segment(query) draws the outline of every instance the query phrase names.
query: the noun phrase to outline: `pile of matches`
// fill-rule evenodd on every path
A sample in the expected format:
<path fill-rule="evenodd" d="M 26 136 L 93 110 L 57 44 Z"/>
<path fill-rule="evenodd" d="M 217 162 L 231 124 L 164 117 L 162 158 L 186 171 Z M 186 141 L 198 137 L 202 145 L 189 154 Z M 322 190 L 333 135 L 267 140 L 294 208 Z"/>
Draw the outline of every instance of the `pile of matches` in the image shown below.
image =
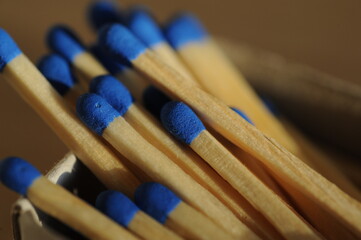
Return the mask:
<path fill-rule="evenodd" d="M 361 205 L 356 199 L 361 199 L 360 191 L 314 146 L 283 119 L 273 115 L 240 73 L 227 58 L 196 17 L 188 13 L 177 14 L 167 23 L 159 25 L 145 7 L 134 7 L 124 11 L 110 2 L 97 2 L 89 7 L 89 20 L 97 35 L 96 44 L 86 47 L 67 26 L 55 26 L 47 34 L 47 43 L 52 53 L 42 58 L 36 68 L 21 51 L 5 30 L 0 29 L 0 73 L 37 112 L 69 148 L 109 190 L 100 194 L 93 206 L 48 180 L 26 161 L 16 157 L 6 158 L 0 162 L 0 181 L 13 190 L 25 196 L 37 207 L 90 239 L 317 239 L 361 239 Z"/>

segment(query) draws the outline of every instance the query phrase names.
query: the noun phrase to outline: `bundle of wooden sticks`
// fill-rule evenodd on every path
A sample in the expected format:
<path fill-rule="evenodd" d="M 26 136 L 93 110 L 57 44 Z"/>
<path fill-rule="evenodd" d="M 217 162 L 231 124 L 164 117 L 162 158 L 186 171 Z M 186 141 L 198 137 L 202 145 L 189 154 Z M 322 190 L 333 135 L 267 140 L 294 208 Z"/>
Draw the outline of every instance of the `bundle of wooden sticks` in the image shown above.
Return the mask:
<path fill-rule="evenodd" d="M 44 178 L 35 168 L 21 158 L 12 157 L 0 161 L 0 181 L 26 197 L 38 208 L 61 221 L 89 239 L 351 239 L 361 239 L 361 193 L 323 154 L 286 121 L 273 115 L 240 73 L 227 58 L 196 18 L 188 13 L 181 13 L 162 26 L 155 21 L 147 9 L 138 7 L 123 11 L 109 2 L 96 2 L 89 9 L 89 19 L 98 37 L 94 46 L 85 47 L 77 36 L 66 26 L 55 26 L 48 32 L 47 43 L 52 52 L 40 60 L 37 69 L 20 50 L 14 41 L 4 30 L 0 29 L 0 73 L 38 113 L 71 150 L 109 190 L 99 194 L 94 207 Z"/>

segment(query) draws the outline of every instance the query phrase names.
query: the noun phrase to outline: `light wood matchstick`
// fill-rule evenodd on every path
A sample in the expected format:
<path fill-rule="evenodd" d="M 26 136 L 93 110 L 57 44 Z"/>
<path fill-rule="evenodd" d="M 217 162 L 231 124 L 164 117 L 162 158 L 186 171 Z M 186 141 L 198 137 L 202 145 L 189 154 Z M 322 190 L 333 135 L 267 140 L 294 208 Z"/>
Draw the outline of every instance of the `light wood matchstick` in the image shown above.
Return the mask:
<path fill-rule="evenodd" d="M 134 240 L 139 239 L 125 229 L 114 222 L 89 205 L 84 201 L 76 197 L 62 187 L 51 182 L 40 174 L 40 172 L 30 164 L 22 159 L 14 157 L 10 157 L 0 161 L 0 179 L 6 186 L 22 195 L 24 195 L 37 207 L 46 213 L 68 225 L 90 239 L 105 239 L 110 240 L 121 239 Z"/>
<path fill-rule="evenodd" d="M 96 207 L 109 217 L 119 224 L 128 229 L 143 239 L 154 240 L 181 240 L 182 238 L 162 225 L 139 209 L 130 199 L 123 194 L 116 191 L 109 190 L 99 194 L 96 200 Z"/>
<path fill-rule="evenodd" d="M 146 9 L 140 7 L 131 9 L 129 16 L 126 21 L 128 28 L 142 41 L 170 66 L 178 72 L 190 83 L 198 84 L 193 76 L 175 52 L 168 43 L 163 35 L 161 30 L 158 25 Z"/>
<path fill-rule="evenodd" d="M 61 55 L 70 62 L 79 67 L 75 68 L 80 76 L 79 79 L 84 79 L 86 81 L 100 75 L 103 75 L 108 73 L 106 69 L 100 64 L 98 62 L 94 56 L 87 52 L 85 48 L 80 41 L 76 36 L 68 27 L 64 26 L 54 26 L 49 32 L 47 36 L 47 42 L 50 48 L 57 53 Z M 86 83 L 83 83 L 86 90 L 87 85 Z"/>
<path fill-rule="evenodd" d="M 228 233 L 221 229 L 207 218 L 184 202 L 175 194 L 170 190 L 161 184 L 152 182 L 140 184 L 137 190 L 134 198 L 137 205 L 151 216 L 161 223 L 178 233 L 186 239 L 212 239 L 216 240 L 221 239 L 234 239 Z"/>
<path fill-rule="evenodd" d="M 74 104 L 79 96 L 85 93 L 85 91 L 81 85 L 77 82 L 71 70 L 69 63 L 63 58 L 59 55 L 55 54 L 50 54 L 41 58 L 41 59 L 37 65 L 39 70 L 50 83 L 54 88 L 70 105 L 73 109 L 76 105 Z"/>

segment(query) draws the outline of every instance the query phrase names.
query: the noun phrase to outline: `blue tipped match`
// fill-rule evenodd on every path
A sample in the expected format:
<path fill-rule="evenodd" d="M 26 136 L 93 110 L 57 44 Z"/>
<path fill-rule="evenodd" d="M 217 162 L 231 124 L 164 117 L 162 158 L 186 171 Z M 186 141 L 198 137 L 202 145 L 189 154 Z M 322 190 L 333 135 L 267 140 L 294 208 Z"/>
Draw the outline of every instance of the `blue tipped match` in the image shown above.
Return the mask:
<path fill-rule="evenodd" d="M 91 129 L 99 135 L 102 135 L 104 130 L 107 128 L 110 123 L 114 121 L 114 119 L 120 116 L 120 115 L 106 100 L 99 96 L 95 94 L 84 94 L 78 99 L 76 108 L 78 115 L 83 122 Z"/>
<path fill-rule="evenodd" d="M 14 59 L 16 57 L 22 53 L 21 51 L 15 42 L 8 33 L 4 30 L 0 28 L 0 73 L 6 65 L 8 63 Z"/>
<path fill-rule="evenodd" d="M 163 34 L 155 21 L 151 16 L 144 8 L 139 7 L 132 10 L 127 21 L 127 25 L 130 30 L 142 41 L 149 47 L 153 47 L 158 44 L 165 42 L 165 38 L 164 38 Z"/>
<path fill-rule="evenodd" d="M 208 36 L 206 31 L 198 19 L 192 14 L 186 13 L 187 14 L 182 14 L 178 16 L 168 23 L 164 30 L 165 35 L 167 39 L 173 48 L 179 49 L 186 45 L 190 43 L 197 42 L 201 42 L 205 40 Z"/>
<path fill-rule="evenodd" d="M 47 36 L 47 43 L 50 48 L 57 53 L 61 55 L 65 58 L 70 62 L 74 62 L 73 61 L 77 55 L 82 53 L 86 50 L 82 44 L 75 34 L 68 28 L 65 26 L 58 25 L 50 29 Z"/>
<path fill-rule="evenodd" d="M 168 102 L 172 100 L 171 99 L 161 91 L 155 87 L 153 86 L 149 86 L 143 93 L 142 98 L 145 108 L 154 116 L 159 119 L 162 107 Z"/>
<path fill-rule="evenodd" d="M 88 17 L 89 21 L 94 29 L 98 30 L 102 27 L 108 24 L 117 23 L 118 23 L 122 22 L 122 18 L 120 14 L 119 15 L 118 7 L 115 3 L 107 1 L 101 1 L 91 4 L 88 10 Z"/>
<path fill-rule="evenodd" d="M 146 46 L 138 39 L 125 27 L 119 24 L 114 24 L 103 27 L 100 32 L 98 41 L 101 47 L 106 51 L 108 55 L 112 56 L 115 60 L 120 61 L 125 60 L 128 65 L 131 66 L 131 61 L 135 60 L 140 55 L 146 50 Z"/>
<path fill-rule="evenodd" d="M 120 224 L 125 227 L 127 227 L 134 217 L 139 210 L 139 209 L 131 200 L 121 193 L 116 191 L 109 190 L 103 192 L 97 197 L 96 202 L 96 207 L 105 214 L 116 222 Z"/>
<path fill-rule="evenodd" d="M 147 182 L 149 183 L 144 183 L 140 185 L 137 189 L 135 193 L 135 202 L 139 208 L 151 216 L 159 222 L 163 224 L 167 219 L 169 214 L 177 207 L 180 202 L 181 204 L 181 199 L 177 196 L 170 190 L 166 187 L 161 184 L 153 182 Z"/>
<path fill-rule="evenodd" d="M 36 179 L 40 177 L 41 173 L 34 167 L 23 159 L 15 157 L 10 157 L 0 161 L 0 181 L 9 188 L 18 193 L 22 195 L 26 195 L 28 189 Z"/>
<path fill-rule="evenodd" d="M 58 92 L 61 95 L 65 95 L 75 84 L 75 80 L 71 71 L 69 63 L 65 59 L 60 56 L 56 54 L 51 54 L 44 57 L 39 61 L 38 66 L 39 69 L 42 73 L 48 80 L 51 84 Z"/>
<path fill-rule="evenodd" d="M 121 63 L 113 60 L 110 56 L 106 55 L 104 51 L 97 45 L 95 45 L 90 48 L 90 52 L 96 57 L 109 72 L 114 75 L 119 74 L 124 71 L 127 67 Z"/>
<path fill-rule="evenodd" d="M 245 120 L 251 124 L 254 125 L 254 124 L 248 116 L 242 111 L 236 108 L 232 107 L 230 108 L 237 113 L 239 115 Z"/>
<path fill-rule="evenodd" d="M 133 98 L 128 89 L 121 83 L 117 79 L 110 75 L 102 75 L 104 76 L 99 76 L 93 79 L 90 85 L 90 92 L 94 93 L 102 97 L 114 108 L 118 111 L 121 116 L 122 116 L 126 113 L 128 109 L 133 103 Z"/>
<path fill-rule="evenodd" d="M 206 128 L 201 121 L 193 111 L 185 104 L 181 102 L 173 102 L 168 103 L 164 105 L 161 111 L 161 120 L 163 125 L 174 137 L 188 145 L 192 143 L 192 141 Z"/>

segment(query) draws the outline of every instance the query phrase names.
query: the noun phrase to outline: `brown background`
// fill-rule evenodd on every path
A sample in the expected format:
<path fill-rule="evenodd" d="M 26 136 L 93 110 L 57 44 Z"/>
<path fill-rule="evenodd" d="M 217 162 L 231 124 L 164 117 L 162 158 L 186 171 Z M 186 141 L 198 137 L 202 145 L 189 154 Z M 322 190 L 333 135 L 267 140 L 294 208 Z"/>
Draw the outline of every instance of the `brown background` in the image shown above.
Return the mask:
<path fill-rule="evenodd" d="M 150 1 L 137 2 L 151 6 L 161 21 L 177 10 L 184 9 L 193 11 L 201 18 L 212 33 L 229 37 L 269 50 L 277 52 L 292 60 L 310 65 L 321 70 L 342 78 L 360 84 L 361 40 L 360 28 L 361 18 L 361 2 L 357 0 L 331 1 L 327 0 L 281 1 L 257 0 L 250 1 L 224 0 L 220 1 L 212 0 L 154 0 Z M 71 25 L 88 44 L 93 40 L 84 16 L 86 7 L 89 1 L 83 0 L 64 0 L 60 1 L 42 0 L 0 0 L 0 27 L 5 28 L 14 38 L 22 49 L 35 62 L 46 50 L 43 39 L 46 31 L 53 23 L 65 23 Z M 0 146 L 0 158 L 10 155 L 16 155 L 28 159 L 44 172 L 49 168 L 68 151 L 64 146 L 42 121 L 10 87 L 6 82 L 0 79 L 0 107 L 1 111 L 0 124 L 1 139 Z M 0 239 L 10 239 L 10 205 L 18 196 L 0 185 Z M 136 1 L 123 1 L 121 5 L 125 6 Z"/>

